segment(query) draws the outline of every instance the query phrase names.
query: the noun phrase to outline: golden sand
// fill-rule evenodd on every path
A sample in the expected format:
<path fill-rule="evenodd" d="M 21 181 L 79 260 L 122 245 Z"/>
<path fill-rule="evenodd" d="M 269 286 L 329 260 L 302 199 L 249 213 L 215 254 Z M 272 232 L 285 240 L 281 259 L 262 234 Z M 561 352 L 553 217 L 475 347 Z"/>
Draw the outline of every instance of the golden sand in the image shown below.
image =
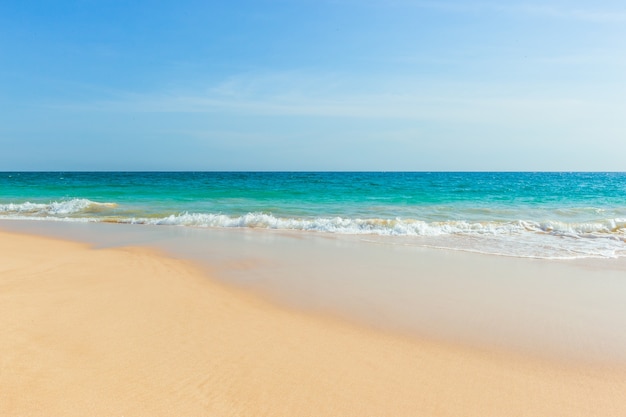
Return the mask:
<path fill-rule="evenodd" d="M 142 248 L 94 249 L 75 243 L 11 233 L 0 233 L 0 416 L 360 416 L 626 416 L 626 372 L 621 368 L 614 369 L 545 361 L 522 356 L 395 336 L 332 319 L 280 308 L 259 297 L 219 283 L 195 266 Z"/>

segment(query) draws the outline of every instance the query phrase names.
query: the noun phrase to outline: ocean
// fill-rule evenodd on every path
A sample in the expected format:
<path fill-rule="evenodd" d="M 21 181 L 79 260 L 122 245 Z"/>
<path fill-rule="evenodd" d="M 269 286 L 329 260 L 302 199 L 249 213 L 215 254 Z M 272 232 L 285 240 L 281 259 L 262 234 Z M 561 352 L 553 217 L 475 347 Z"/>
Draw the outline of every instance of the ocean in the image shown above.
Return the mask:
<path fill-rule="evenodd" d="M 252 228 L 341 235 L 357 235 L 364 240 L 381 241 L 392 244 L 440 248 L 506 256 L 555 259 L 626 257 L 626 173 L 540 173 L 380 172 L 1 172 L 0 177 L 0 218 L 76 222 L 100 222 L 204 228 Z"/>

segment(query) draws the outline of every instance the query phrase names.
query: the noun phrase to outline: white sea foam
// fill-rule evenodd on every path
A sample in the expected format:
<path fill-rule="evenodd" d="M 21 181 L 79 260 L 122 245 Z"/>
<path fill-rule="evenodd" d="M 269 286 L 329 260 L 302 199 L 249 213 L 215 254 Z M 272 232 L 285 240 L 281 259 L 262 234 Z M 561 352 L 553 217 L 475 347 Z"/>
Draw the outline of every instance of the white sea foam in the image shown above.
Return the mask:
<path fill-rule="evenodd" d="M 116 205 L 112 203 L 100 203 L 85 199 L 75 199 L 45 204 L 39 203 L 0 204 L 0 218 L 76 221 L 87 222 L 111 222 L 135 224 L 163 225 L 220 228 L 248 228 L 332 233 L 337 234 L 390 236 L 419 239 L 410 242 L 432 246 L 512 256 L 547 258 L 611 257 L 626 256 L 626 218 L 610 218 L 587 222 L 568 222 L 552 220 L 540 221 L 528 220 L 504 221 L 470 221 L 466 220 L 428 221 L 402 218 L 388 219 L 349 218 L 343 217 L 278 217 L 268 213 L 250 213 L 239 216 L 210 213 L 183 213 L 159 217 L 132 217 L 116 214 Z"/>
<path fill-rule="evenodd" d="M 368 219 L 333 217 L 305 218 L 282 218 L 264 213 L 251 213 L 241 216 L 229 216 L 221 214 L 183 213 L 162 218 L 137 218 L 124 220 L 122 222 L 158 225 L 172 225 L 202 227 L 251 228 L 310 231 L 341 234 L 390 236 L 410 238 L 417 236 L 418 240 L 402 241 L 406 243 L 510 256 L 558 259 L 568 259 L 588 257 L 600 257 L 607 258 L 626 256 L 626 219 L 610 219 L 589 223 L 567 223 L 555 221 L 538 222 L 530 221 L 497 222 L 493 221 L 480 222 L 458 221 L 430 222 L 408 219 Z"/>
<path fill-rule="evenodd" d="M 55 201 L 48 203 L 34 203 L 30 202 L 18 203 L 0 204 L 0 214 L 5 215 L 55 216 L 64 216 L 82 213 L 96 212 L 102 209 L 113 208 L 117 206 L 115 203 L 100 203 L 85 199 L 72 199 L 63 201 Z"/>
<path fill-rule="evenodd" d="M 539 222 L 527 220 L 520 220 L 508 222 L 498 221 L 486 221 L 482 222 L 458 221 L 428 222 L 412 219 L 370 219 L 335 217 L 299 218 L 284 218 L 265 213 L 250 213 L 240 216 L 230 216 L 222 214 L 192 213 L 183 213 L 160 218 L 131 218 L 119 221 L 126 223 L 210 227 L 238 227 L 313 231 L 352 234 L 363 234 L 425 236 L 437 236 L 453 234 L 489 235 L 516 234 L 527 232 L 535 232 L 559 235 L 566 235 L 586 237 L 591 234 L 600 237 L 626 237 L 626 219 L 605 219 L 597 222 L 571 223 L 552 221 Z"/>

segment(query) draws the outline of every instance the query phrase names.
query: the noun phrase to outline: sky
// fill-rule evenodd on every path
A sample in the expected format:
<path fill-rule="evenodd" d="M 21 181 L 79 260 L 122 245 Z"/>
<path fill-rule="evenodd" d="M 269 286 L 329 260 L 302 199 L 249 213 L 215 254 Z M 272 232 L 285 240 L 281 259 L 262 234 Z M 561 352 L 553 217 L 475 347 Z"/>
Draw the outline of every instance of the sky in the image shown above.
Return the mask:
<path fill-rule="evenodd" d="M 462 171 L 626 171 L 626 2 L 616 1 L 331 0 L 132 1 L 58 0 L 54 1 L 4 0 L 0 4 L 0 170 L 241 170 Z"/>

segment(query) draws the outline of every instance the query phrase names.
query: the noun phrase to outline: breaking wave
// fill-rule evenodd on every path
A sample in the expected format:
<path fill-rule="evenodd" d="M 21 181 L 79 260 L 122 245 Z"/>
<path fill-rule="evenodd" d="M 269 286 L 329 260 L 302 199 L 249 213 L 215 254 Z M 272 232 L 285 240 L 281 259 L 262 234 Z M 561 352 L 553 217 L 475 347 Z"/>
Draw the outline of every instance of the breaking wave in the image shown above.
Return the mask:
<path fill-rule="evenodd" d="M 585 222 L 520 220 L 508 221 L 500 220 L 478 221 L 461 220 L 429 221 L 405 218 L 385 219 L 377 218 L 323 217 L 282 217 L 260 212 L 237 215 L 186 212 L 175 214 L 136 212 L 120 209 L 116 203 L 90 201 L 88 198 L 45 203 L 0 204 L 0 218 L 15 219 L 45 220 L 181 226 L 215 228 L 247 228 L 331 233 L 338 234 L 392 236 L 409 239 L 417 236 L 411 243 L 494 254 L 543 258 L 617 257 L 626 255 L 626 218 L 608 218 Z"/>
<path fill-rule="evenodd" d="M 118 219 L 122 223 L 189 226 L 202 227 L 253 228 L 312 231 L 346 234 L 372 234 L 394 236 L 437 236 L 455 234 L 490 235 L 513 234 L 528 232 L 548 233 L 553 235 L 586 237 L 590 235 L 595 235 L 620 239 L 626 238 L 626 219 L 608 219 L 592 223 L 566 223 L 554 221 L 540 222 L 531 221 L 495 222 L 491 221 L 481 222 L 459 221 L 429 222 L 411 219 L 369 219 L 334 217 L 302 218 L 283 218 L 264 213 L 251 213 L 241 216 L 230 216 L 221 214 L 183 213 L 160 218 L 140 218 Z"/>
<path fill-rule="evenodd" d="M 117 207 L 117 203 L 100 203 L 85 199 L 74 199 L 63 201 L 56 201 L 48 203 L 34 203 L 28 202 L 16 204 L 12 203 L 6 204 L 0 204 L 0 214 L 4 216 L 18 215 L 27 216 L 66 216 L 78 214 L 93 214 Z"/>

